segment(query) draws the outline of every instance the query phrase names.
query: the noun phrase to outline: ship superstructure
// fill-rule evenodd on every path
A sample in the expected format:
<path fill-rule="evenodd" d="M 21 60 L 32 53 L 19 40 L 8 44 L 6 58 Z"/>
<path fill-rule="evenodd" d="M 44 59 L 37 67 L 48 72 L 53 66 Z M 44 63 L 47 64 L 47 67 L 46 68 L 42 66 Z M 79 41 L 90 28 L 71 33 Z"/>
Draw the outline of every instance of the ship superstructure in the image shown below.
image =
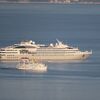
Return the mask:
<path fill-rule="evenodd" d="M 77 48 L 72 47 L 67 45 L 68 44 L 64 44 L 60 41 L 58 39 L 56 44 L 52 44 L 52 43 L 48 45 L 40 44 L 34 44 L 36 43 L 31 40 L 28 41 L 23 41 L 18 44 L 14 44 L 14 45 L 3 48 L 0 48 L 0 60 L 3 61 L 7 61 L 5 60 L 9 61 L 10 60 L 17 61 L 23 57 L 28 57 L 30 59 L 34 59 L 44 61 L 60 61 L 75 60 L 85 59 L 90 55 L 92 54 L 92 51 L 81 51 Z"/>

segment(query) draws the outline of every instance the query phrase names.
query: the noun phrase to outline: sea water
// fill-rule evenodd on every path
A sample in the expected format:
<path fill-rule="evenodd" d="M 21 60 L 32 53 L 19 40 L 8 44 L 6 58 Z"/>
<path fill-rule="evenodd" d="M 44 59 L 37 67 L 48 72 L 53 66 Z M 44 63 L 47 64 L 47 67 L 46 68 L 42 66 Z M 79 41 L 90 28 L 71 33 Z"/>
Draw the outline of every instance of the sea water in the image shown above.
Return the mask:
<path fill-rule="evenodd" d="M 94 5 L 71 4 L 65 5 L 67 4 L 48 4 L 34 3 L 32 4 L 0 4 L 0 47 L 3 47 L 17 43 L 23 40 L 30 40 L 30 39 L 36 42 L 37 43 L 41 43 L 45 44 L 54 43 L 56 42 L 56 39 L 58 39 L 69 45 L 80 48 L 80 50 L 88 50 L 88 51 L 92 50 L 94 52 L 93 53 L 88 59 L 80 61 L 68 62 L 50 62 L 46 63 L 48 67 L 48 71 L 46 72 L 41 72 L 43 73 L 28 71 L 22 71 L 15 68 L 19 64 L 16 62 L 0 62 L 0 100 L 100 100 L 100 5 Z"/>

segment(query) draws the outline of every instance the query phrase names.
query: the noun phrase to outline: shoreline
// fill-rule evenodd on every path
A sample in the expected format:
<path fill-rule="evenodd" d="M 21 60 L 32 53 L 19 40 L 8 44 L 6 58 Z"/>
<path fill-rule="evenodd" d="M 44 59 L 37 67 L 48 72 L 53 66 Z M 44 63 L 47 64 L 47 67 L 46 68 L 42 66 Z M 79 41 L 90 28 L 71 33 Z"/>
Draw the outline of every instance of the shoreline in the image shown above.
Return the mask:
<path fill-rule="evenodd" d="M 65 5 L 70 4 L 95 4 L 100 5 L 100 2 L 76 2 L 78 3 L 74 2 L 67 3 L 59 2 L 61 3 L 57 2 L 59 3 L 52 2 L 54 3 L 48 2 L 0 2 L 0 4 L 40 4 L 38 3 L 43 4 L 67 4 Z"/>

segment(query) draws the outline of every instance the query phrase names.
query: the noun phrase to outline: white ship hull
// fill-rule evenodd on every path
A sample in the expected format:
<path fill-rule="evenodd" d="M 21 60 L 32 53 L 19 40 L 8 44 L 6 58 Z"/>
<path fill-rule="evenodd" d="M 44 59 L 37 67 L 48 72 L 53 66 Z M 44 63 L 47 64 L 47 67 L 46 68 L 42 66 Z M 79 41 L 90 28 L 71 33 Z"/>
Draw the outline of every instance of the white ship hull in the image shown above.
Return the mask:
<path fill-rule="evenodd" d="M 24 64 L 19 64 L 17 67 L 17 69 L 24 70 L 33 71 L 38 72 L 42 72 L 47 71 L 47 66 L 43 65 L 45 64 L 39 63 L 34 63 L 30 64 L 29 62 L 28 64 L 22 63 Z"/>
<path fill-rule="evenodd" d="M 30 54 L 22 55 L 15 55 L 12 57 L 8 57 L 10 56 L 6 57 L 8 56 L 2 56 L 0 60 L 3 61 L 19 61 L 22 57 L 26 57 L 30 59 L 34 59 L 40 61 L 58 61 L 56 60 L 61 61 L 74 60 L 80 60 L 88 58 L 90 56 L 91 52 L 85 53 L 84 51 L 83 53 L 75 54 L 62 55 L 58 55 L 54 56 L 56 55 L 52 56 L 53 55 L 49 56 L 48 55 L 42 56 L 37 55 L 39 56 L 35 55 L 28 55 Z"/>

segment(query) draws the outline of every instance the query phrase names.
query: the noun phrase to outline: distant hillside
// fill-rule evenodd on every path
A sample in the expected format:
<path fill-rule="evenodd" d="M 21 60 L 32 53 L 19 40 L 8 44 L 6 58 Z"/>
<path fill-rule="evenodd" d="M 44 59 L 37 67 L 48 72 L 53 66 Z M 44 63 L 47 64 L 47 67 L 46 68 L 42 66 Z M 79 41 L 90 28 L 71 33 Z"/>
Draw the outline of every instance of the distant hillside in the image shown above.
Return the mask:
<path fill-rule="evenodd" d="M 78 0 L 81 2 L 100 2 L 100 0 Z"/>
<path fill-rule="evenodd" d="M 49 2 L 51 0 L 0 0 L 0 2 Z M 78 1 L 79 2 L 100 2 L 100 0 L 69 0 L 72 2 Z M 63 0 L 60 0 L 61 1 Z M 59 0 L 58 0 L 58 1 L 59 1 Z"/>

